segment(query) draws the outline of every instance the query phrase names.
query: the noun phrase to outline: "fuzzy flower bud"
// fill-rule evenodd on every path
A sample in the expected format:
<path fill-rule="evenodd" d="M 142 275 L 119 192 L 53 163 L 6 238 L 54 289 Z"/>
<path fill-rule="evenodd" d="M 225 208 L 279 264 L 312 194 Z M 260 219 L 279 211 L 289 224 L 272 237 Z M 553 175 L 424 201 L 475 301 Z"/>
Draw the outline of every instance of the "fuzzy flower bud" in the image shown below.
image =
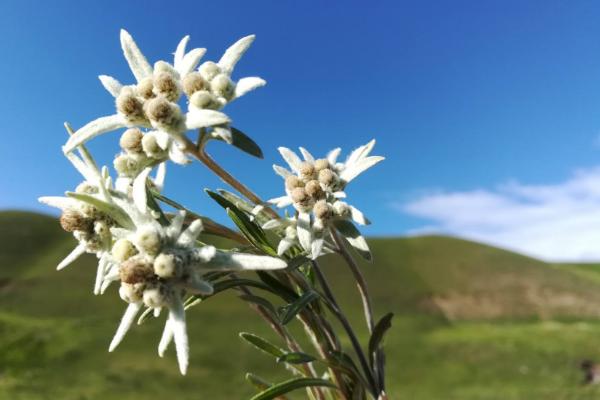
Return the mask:
<path fill-rule="evenodd" d="M 323 184 L 324 186 L 329 187 L 333 185 L 336 182 L 337 178 L 334 172 L 330 169 L 324 169 L 319 172 L 318 177 L 319 182 Z"/>
<path fill-rule="evenodd" d="M 139 231 L 136 238 L 136 243 L 138 247 L 143 251 L 152 256 L 157 255 L 160 251 L 162 243 L 161 242 L 161 238 L 159 234 L 155 229 L 149 227 Z"/>
<path fill-rule="evenodd" d="M 60 222 L 61 226 L 65 231 L 69 232 L 80 231 L 87 232 L 92 230 L 93 226 L 92 222 L 82 214 L 77 211 L 73 210 L 65 210 L 60 218 Z"/>
<path fill-rule="evenodd" d="M 194 93 L 193 94 L 190 99 L 190 103 L 191 105 L 200 109 L 216 109 L 220 106 L 215 96 L 209 92 L 205 90 L 201 90 Z"/>
<path fill-rule="evenodd" d="M 320 183 L 316 180 L 312 180 L 308 182 L 307 182 L 305 186 L 305 190 L 308 195 L 309 196 L 314 199 L 319 199 L 323 197 L 325 193 L 324 192 L 321 187 Z"/>
<path fill-rule="evenodd" d="M 315 169 L 313 164 L 308 162 L 303 162 L 300 167 L 299 170 L 301 175 L 303 179 L 308 180 L 310 180 L 314 178 L 315 174 Z"/>
<path fill-rule="evenodd" d="M 132 303 L 136 303 L 142 300 L 144 284 L 129 284 L 122 282 L 119 291 L 119 295 L 124 302 Z"/>
<path fill-rule="evenodd" d="M 351 211 L 350 206 L 346 203 L 342 201 L 336 201 L 333 205 L 333 210 L 336 215 L 343 218 L 347 218 L 351 216 Z"/>
<path fill-rule="evenodd" d="M 329 163 L 327 159 L 319 159 L 315 161 L 314 166 L 315 170 L 318 172 L 320 172 L 322 170 L 329 168 Z"/>
<path fill-rule="evenodd" d="M 142 147 L 145 154 L 149 157 L 160 159 L 164 156 L 165 151 L 158 143 L 156 136 L 151 133 L 147 133 L 149 134 L 144 135 L 142 139 Z"/>
<path fill-rule="evenodd" d="M 183 86 L 183 90 L 188 97 L 191 97 L 194 93 L 198 91 L 205 90 L 208 85 L 207 83 L 199 72 L 193 72 L 186 75 L 183 80 L 182 84 Z"/>
<path fill-rule="evenodd" d="M 153 121 L 166 126 L 174 126 L 180 116 L 179 108 L 176 104 L 169 102 L 165 97 L 157 97 L 146 102 L 145 107 L 148 117 Z"/>
<path fill-rule="evenodd" d="M 114 259 L 119 262 L 123 262 L 135 255 L 137 251 L 134 246 L 129 240 L 123 239 L 118 239 L 114 244 L 112 248 L 111 253 Z"/>
<path fill-rule="evenodd" d="M 152 77 L 148 77 L 143 79 L 143 80 L 139 82 L 136 88 L 137 92 L 142 98 L 146 100 L 155 97 L 154 90 L 153 92 L 154 86 L 153 79 Z"/>
<path fill-rule="evenodd" d="M 231 99 L 234 92 L 235 86 L 231 79 L 230 79 L 228 75 L 224 74 L 220 74 L 215 76 L 210 83 L 210 86 L 213 93 L 218 96 L 223 97 L 228 100 Z"/>
<path fill-rule="evenodd" d="M 131 123 L 138 123 L 145 120 L 144 112 L 142 103 L 135 95 L 133 91 L 127 90 L 122 90 L 116 100 L 116 106 L 118 111 Z"/>
<path fill-rule="evenodd" d="M 82 182 L 76 187 L 75 192 L 77 193 L 90 194 L 94 194 L 98 193 L 98 189 L 94 186 L 86 182 Z"/>
<path fill-rule="evenodd" d="M 308 203 L 309 199 L 309 197 L 306 192 L 304 188 L 300 187 L 297 187 L 291 191 L 291 195 L 293 202 L 299 204 L 303 204 Z"/>
<path fill-rule="evenodd" d="M 138 153 L 142 151 L 142 140 L 143 134 L 139 129 L 135 128 L 130 128 L 125 131 L 121 137 L 119 143 L 121 148 L 126 151 L 134 153 Z"/>
<path fill-rule="evenodd" d="M 156 285 L 147 289 L 143 293 L 143 298 L 144 304 L 148 307 L 154 308 L 158 308 L 168 305 L 171 295 L 169 288 L 165 285 Z"/>
<path fill-rule="evenodd" d="M 181 262 L 175 255 L 171 254 L 166 254 L 162 253 L 155 258 L 154 265 L 154 270 L 155 274 L 162 278 L 168 279 L 179 275 L 181 271 Z"/>
<path fill-rule="evenodd" d="M 119 274 L 121 281 L 129 284 L 142 283 L 152 280 L 154 276 L 154 272 L 151 264 L 139 257 L 134 257 L 128 259 L 120 265 Z"/>
<path fill-rule="evenodd" d="M 285 237 L 289 239 L 293 239 L 297 238 L 297 231 L 296 226 L 290 225 L 291 226 L 287 226 L 285 230 Z"/>
<path fill-rule="evenodd" d="M 177 82 L 171 74 L 167 72 L 160 72 L 154 76 L 153 83 L 154 88 L 154 92 L 158 95 L 164 96 L 167 100 L 172 101 L 177 101 L 180 95 L 180 90 L 179 86 Z"/>
<path fill-rule="evenodd" d="M 304 184 L 297 176 L 293 175 L 290 175 L 285 178 L 285 182 L 286 188 L 290 191 L 291 191 L 295 188 L 304 186 Z"/>
<path fill-rule="evenodd" d="M 318 200 L 320 201 L 316 202 L 313 208 L 313 212 L 314 212 L 316 218 L 318 218 L 322 220 L 326 220 L 332 216 L 332 207 L 324 200 Z"/>
<path fill-rule="evenodd" d="M 207 81 L 210 81 L 221 72 L 221 70 L 219 66 L 215 63 L 211 61 L 205 61 L 199 68 L 199 72 L 203 78 Z"/>
<path fill-rule="evenodd" d="M 131 176 L 135 174 L 137 167 L 137 163 L 135 159 L 126 154 L 120 154 L 114 159 L 113 164 L 116 171 L 121 175 L 127 176 Z"/>

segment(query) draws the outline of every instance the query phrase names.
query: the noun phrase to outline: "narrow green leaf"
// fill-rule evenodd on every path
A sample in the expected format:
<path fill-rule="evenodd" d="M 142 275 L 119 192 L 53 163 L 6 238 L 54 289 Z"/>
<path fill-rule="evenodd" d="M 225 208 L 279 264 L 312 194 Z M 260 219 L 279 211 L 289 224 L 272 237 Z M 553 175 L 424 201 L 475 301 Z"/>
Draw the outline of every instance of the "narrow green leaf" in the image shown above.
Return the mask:
<path fill-rule="evenodd" d="M 301 255 L 296 257 L 295 257 L 288 261 L 288 269 L 293 270 L 303 266 L 311 261 L 308 257 Z"/>
<path fill-rule="evenodd" d="M 85 202 L 95 207 L 102 212 L 106 214 L 117 222 L 122 228 L 130 229 L 134 227 L 133 222 L 124 210 L 117 206 L 95 198 L 95 197 L 85 194 L 71 192 L 67 192 L 66 195 L 69 197 Z"/>
<path fill-rule="evenodd" d="M 296 300 L 299 296 L 292 290 L 286 286 L 267 272 L 263 271 L 255 271 L 261 280 L 287 302 L 292 302 Z"/>
<path fill-rule="evenodd" d="M 369 340 L 368 346 L 371 363 L 373 364 L 376 352 L 377 352 L 386 332 L 391 328 L 391 321 L 394 314 L 390 312 L 382 317 L 375 326 Z"/>
<path fill-rule="evenodd" d="M 316 378 L 295 378 L 274 385 L 252 397 L 251 400 L 269 400 L 290 392 L 294 390 L 309 387 L 326 387 L 337 388 L 332 382 Z"/>
<path fill-rule="evenodd" d="M 170 222 L 158 204 L 154 195 L 153 191 L 147 187 L 146 189 L 147 199 L 147 204 L 150 209 L 159 215 L 158 221 L 161 225 L 165 226 L 169 225 Z"/>
<path fill-rule="evenodd" d="M 234 127 L 230 127 L 230 131 L 232 136 L 232 145 L 249 154 L 253 156 L 261 159 L 264 157 L 261 149 L 256 142 L 255 142 L 247 135 L 238 129 Z M 212 139 L 224 141 L 221 137 L 213 137 Z"/>
<path fill-rule="evenodd" d="M 245 332 L 241 332 L 239 335 L 240 337 L 252 345 L 256 348 L 264 352 L 277 358 L 281 357 L 285 354 L 284 350 L 272 344 L 265 339 L 253 334 Z"/>
<path fill-rule="evenodd" d="M 372 255 L 370 251 L 369 247 L 366 241 L 359 231 L 352 222 L 345 220 L 334 220 L 333 223 L 335 227 L 345 238 L 352 247 L 366 260 L 370 262 L 372 261 Z"/>
<path fill-rule="evenodd" d="M 271 302 L 264 298 L 259 296 L 246 294 L 244 294 L 239 296 L 241 299 L 250 303 L 261 306 L 270 312 L 272 316 L 276 316 L 277 314 L 275 308 Z"/>
<path fill-rule="evenodd" d="M 245 379 L 251 384 L 259 390 L 264 390 L 273 385 L 260 377 L 252 373 L 246 373 Z"/>
<path fill-rule="evenodd" d="M 253 245 L 265 253 L 272 256 L 277 256 L 277 252 L 269 243 L 263 230 L 248 218 L 247 215 L 238 210 L 238 211 L 227 207 L 226 211 L 231 220 L 232 220 L 248 240 Z"/>
<path fill-rule="evenodd" d="M 290 352 L 292 353 L 287 353 L 277 359 L 277 363 L 281 363 L 300 364 L 312 362 L 316 360 L 316 358 L 308 354 L 303 353 L 299 352 Z"/>
<path fill-rule="evenodd" d="M 256 205 L 237 195 L 233 193 L 223 189 L 217 189 L 217 192 L 223 197 L 235 205 L 241 210 L 247 213 L 251 215 Z M 255 219 L 258 223 L 261 226 L 272 218 L 264 209 L 255 215 Z"/>
<path fill-rule="evenodd" d="M 299 298 L 294 302 L 282 308 L 280 315 L 280 320 L 283 325 L 285 325 L 295 318 L 294 317 L 312 302 L 320 297 L 317 292 L 311 290 L 306 292 Z"/>

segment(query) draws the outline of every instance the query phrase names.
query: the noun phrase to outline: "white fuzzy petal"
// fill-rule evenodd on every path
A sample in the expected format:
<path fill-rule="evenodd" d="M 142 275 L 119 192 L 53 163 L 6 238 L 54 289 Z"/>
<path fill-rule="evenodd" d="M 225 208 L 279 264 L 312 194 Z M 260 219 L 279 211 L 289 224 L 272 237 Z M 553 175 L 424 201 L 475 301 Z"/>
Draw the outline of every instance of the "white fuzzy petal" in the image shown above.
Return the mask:
<path fill-rule="evenodd" d="M 206 270 L 230 270 L 234 271 L 249 270 L 269 270 L 282 269 L 287 266 L 286 262 L 278 258 L 251 254 L 237 253 L 233 253 L 217 251 L 214 257 L 199 268 Z"/>
<path fill-rule="evenodd" d="M 164 184 L 166 175 L 166 162 L 163 162 L 158 165 L 156 175 L 154 179 L 153 178 L 154 186 L 155 184 L 157 190 L 161 193 L 164 188 Z"/>
<path fill-rule="evenodd" d="M 101 257 L 98 263 L 96 277 L 94 287 L 94 292 L 93 290 L 94 295 L 99 295 L 101 291 L 101 288 L 103 281 L 107 265 L 107 262 L 106 257 Z"/>
<path fill-rule="evenodd" d="M 324 239 L 321 237 L 319 237 L 314 239 L 311 245 L 311 258 L 314 259 L 318 258 L 322 251 L 322 250 L 324 243 Z"/>
<path fill-rule="evenodd" d="M 311 225 L 310 218 L 310 214 L 303 212 L 298 213 L 297 228 L 298 238 L 300 243 L 305 250 L 311 251 L 312 235 Z"/>
<path fill-rule="evenodd" d="M 145 78 L 151 76 L 153 71 L 151 66 L 146 59 L 129 33 L 122 29 L 120 33 L 121 46 L 125 57 L 137 81 L 139 82 Z"/>
<path fill-rule="evenodd" d="M 141 213 L 145 213 L 147 209 L 147 203 L 146 182 L 151 171 L 151 168 L 148 167 L 141 172 L 135 179 L 133 183 L 133 189 L 132 193 L 134 202 L 137 208 Z"/>
<path fill-rule="evenodd" d="M 135 320 L 135 318 L 142 306 L 142 302 L 138 303 L 133 303 L 129 304 L 122 318 L 119 326 L 109 346 L 109 352 L 112 352 L 117 347 L 124 337 L 127 332 L 133 324 Z"/>
<path fill-rule="evenodd" d="M 341 151 L 341 148 L 336 148 L 332 150 L 327 154 L 327 159 L 330 165 L 335 165 L 337 161 L 337 159 Z"/>
<path fill-rule="evenodd" d="M 246 94 L 251 91 L 263 86 L 266 85 L 266 81 L 261 78 L 257 77 L 247 77 L 239 80 L 236 85 L 234 94 L 234 98 L 238 98 Z"/>
<path fill-rule="evenodd" d="M 284 179 L 291 175 L 293 175 L 290 171 L 285 168 L 278 165 L 273 165 L 273 168 L 275 172 L 276 173 Z"/>
<path fill-rule="evenodd" d="M 195 48 L 185 55 L 182 60 L 179 66 L 175 66 L 175 68 L 182 78 L 186 75 L 193 71 L 198 65 L 201 59 L 206 52 L 206 48 Z"/>
<path fill-rule="evenodd" d="M 300 151 L 302 154 L 306 162 L 314 163 L 315 161 L 314 157 L 312 155 L 309 151 L 302 147 L 300 147 Z"/>
<path fill-rule="evenodd" d="M 369 225 L 371 222 L 364 215 L 361 211 L 356 208 L 352 206 L 350 206 L 352 219 L 357 223 L 361 225 Z"/>
<path fill-rule="evenodd" d="M 168 155 L 169 153 L 169 159 L 175 163 L 181 165 L 186 165 L 190 163 L 191 162 L 187 157 L 185 153 L 174 143 L 170 146 L 169 150 Z"/>
<path fill-rule="evenodd" d="M 302 164 L 302 160 L 300 159 L 296 153 L 289 149 L 284 147 L 279 147 L 278 149 L 280 153 L 284 159 L 292 169 L 294 171 L 298 173 L 301 165 Z"/>
<path fill-rule="evenodd" d="M 174 54 L 174 65 L 175 69 L 179 69 L 185 55 L 186 46 L 189 41 L 190 37 L 191 36 L 187 35 L 186 36 L 182 38 L 178 45 Z"/>
<path fill-rule="evenodd" d="M 244 37 L 239 40 L 227 49 L 219 61 L 218 64 L 225 73 L 230 74 L 239 60 L 249 47 L 255 39 L 255 35 L 251 35 Z"/>
<path fill-rule="evenodd" d="M 216 125 L 225 124 L 231 122 L 229 118 L 225 114 L 218 111 L 210 110 L 191 109 L 186 115 L 186 128 L 189 130 L 212 126 Z"/>
<path fill-rule="evenodd" d="M 64 210 L 78 206 L 77 200 L 70 198 L 66 197 L 52 196 L 46 196 L 38 198 L 39 202 L 46 205 Z"/>
<path fill-rule="evenodd" d="M 180 299 L 175 299 L 170 306 L 169 311 L 169 323 L 173 333 L 179 367 L 182 376 L 186 374 L 189 360 L 189 348 L 185 317 L 185 313 L 183 305 Z"/>
<path fill-rule="evenodd" d="M 262 225 L 262 229 L 267 230 L 273 229 L 281 226 L 282 224 L 280 220 L 276 219 L 273 219 L 266 222 L 266 223 Z"/>
<path fill-rule="evenodd" d="M 58 265 L 56 269 L 61 270 L 72 263 L 78 258 L 86 252 L 86 249 L 84 244 L 80 243 L 68 254 Z"/>
<path fill-rule="evenodd" d="M 338 191 L 333 193 L 333 196 L 338 199 L 346 198 L 347 196 L 345 192 L 343 191 Z"/>
<path fill-rule="evenodd" d="M 183 231 L 177 240 L 176 244 L 183 246 L 188 246 L 192 245 L 202 231 L 203 229 L 203 224 L 200 219 L 196 219 L 191 223 L 185 231 Z"/>
<path fill-rule="evenodd" d="M 276 205 L 279 208 L 283 208 L 288 206 L 292 204 L 293 200 L 288 196 L 282 196 L 280 197 L 271 199 L 267 201 L 268 203 Z"/>
<path fill-rule="evenodd" d="M 289 240 L 284 238 L 279 242 L 277 250 L 277 254 L 281 256 L 291 247 L 292 247 L 293 243 Z"/>
<path fill-rule="evenodd" d="M 120 93 L 123 86 L 119 81 L 114 78 L 110 76 L 104 75 L 99 75 L 98 77 L 101 82 L 101 83 L 106 90 L 114 97 L 118 97 Z"/>
<path fill-rule="evenodd" d="M 92 172 L 84 162 L 77 156 L 73 153 L 65 154 L 66 158 L 70 161 L 75 168 L 84 178 L 88 183 L 95 185 L 99 184 L 98 180 L 98 176 Z"/>
<path fill-rule="evenodd" d="M 171 328 L 170 323 L 170 319 L 167 319 L 158 347 L 158 354 L 161 358 L 164 357 L 164 354 L 173 338 L 173 331 Z"/>
<path fill-rule="evenodd" d="M 86 142 L 104 133 L 116 130 L 126 126 L 125 120 L 119 114 L 102 117 L 90 122 L 75 132 L 63 147 L 63 152 L 67 153 L 72 151 L 77 147 Z"/>
<path fill-rule="evenodd" d="M 179 236 L 185 219 L 186 213 L 185 211 L 178 211 L 171 221 L 169 226 L 166 229 L 166 234 L 171 240 L 175 241 Z"/>
<path fill-rule="evenodd" d="M 341 172 L 340 177 L 343 181 L 347 182 L 351 181 L 363 172 L 371 167 L 384 160 L 386 158 L 379 156 L 372 156 L 370 157 L 364 158 L 350 165 L 346 165 L 348 167 Z"/>

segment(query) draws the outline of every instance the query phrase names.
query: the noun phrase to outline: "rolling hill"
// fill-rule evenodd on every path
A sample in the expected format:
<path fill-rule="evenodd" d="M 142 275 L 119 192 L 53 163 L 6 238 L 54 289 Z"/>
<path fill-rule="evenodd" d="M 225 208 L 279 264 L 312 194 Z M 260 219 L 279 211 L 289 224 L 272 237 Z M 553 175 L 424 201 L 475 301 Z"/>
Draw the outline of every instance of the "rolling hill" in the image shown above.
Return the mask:
<path fill-rule="evenodd" d="M 600 272 L 592 265 L 553 265 L 489 246 L 448 237 L 432 236 L 409 238 L 375 238 L 370 240 L 376 263 L 362 265 L 374 295 L 377 314 L 392 311 L 398 314 L 386 343 L 389 368 L 389 388 L 393 399 L 589 399 L 599 396 L 600 390 L 580 387 L 577 365 L 582 358 L 600 359 Z M 238 331 L 252 331 L 276 340 L 266 327 L 231 293 L 210 300 L 190 310 L 191 366 L 188 377 L 179 377 L 172 352 L 163 360 L 156 356 L 156 345 L 163 326 L 156 320 L 134 328 L 114 355 L 105 352 L 124 307 L 114 290 L 95 298 L 91 293 L 95 268 L 91 256 L 58 273 L 53 267 L 75 244 L 52 217 L 24 212 L 0 212 L 0 399 L 134 399 L 171 396 L 181 399 L 211 398 L 218 399 L 248 398 L 254 390 L 243 381 L 244 372 L 252 371 L 274 382 L 285 377 L 269 358 L 256 353 L 237 338 Z M 322 263 L 352 321 L 361 322 L 360 303 L 343 264 L 329 255 Z"/>

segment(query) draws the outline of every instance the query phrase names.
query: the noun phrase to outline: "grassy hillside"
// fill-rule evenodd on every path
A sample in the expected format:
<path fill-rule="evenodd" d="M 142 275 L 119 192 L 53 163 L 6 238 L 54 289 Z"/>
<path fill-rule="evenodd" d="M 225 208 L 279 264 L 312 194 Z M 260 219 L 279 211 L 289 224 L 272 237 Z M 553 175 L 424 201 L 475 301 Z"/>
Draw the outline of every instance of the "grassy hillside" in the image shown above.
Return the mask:
<path fill-rule="evenodd" d="M 577 363 L 583 358 L 600 358 L 600 322 L 594 319 L 600 314 L 600 274 L 591 266 L 550 265 L 506 251 L 466 241 L 443 237 L 423 237 L 404 239 L 371 239 L 376 264 L 363 266 L 373 292 L 378 313 L 393 311 L 398 314 L 386 343 L 389 362 L 389 388 L 393 399 L 591 399 L 600 396 L 599 389 L 581 387 Z M 258 354 L 238 339 L 237 331 L 252 331 L 277 340 L 234 294 L 216 297 L 190 311 L 191 363 L 188 377 L 179 377 L 173 352 L 163 359 L 156 356 L 156 346 L 162 330 L 162 321 L 153 321 L 133 329 L 115 354 L 105 352 L 125 305 L 113 291 L 95 298 L 91 293 L 95 268 L 91 256 L 58 273 L 53 267 L 74 245 L 74 240 L 62 232 L 55 219 L 30 213 L 0 212 L 0 399 L 134 399 L 169 396 L 180 399 L 247 399 L 254 391 L 243 380 L 245 371 L 253 371 L 273 381 L 284 378 L 268 357 Z M 361 323 L 360 303 L 343 265 L 332 257 L 324 258 L 324 269 L 336 288 L 343 305 L 355 322 Z"/>

